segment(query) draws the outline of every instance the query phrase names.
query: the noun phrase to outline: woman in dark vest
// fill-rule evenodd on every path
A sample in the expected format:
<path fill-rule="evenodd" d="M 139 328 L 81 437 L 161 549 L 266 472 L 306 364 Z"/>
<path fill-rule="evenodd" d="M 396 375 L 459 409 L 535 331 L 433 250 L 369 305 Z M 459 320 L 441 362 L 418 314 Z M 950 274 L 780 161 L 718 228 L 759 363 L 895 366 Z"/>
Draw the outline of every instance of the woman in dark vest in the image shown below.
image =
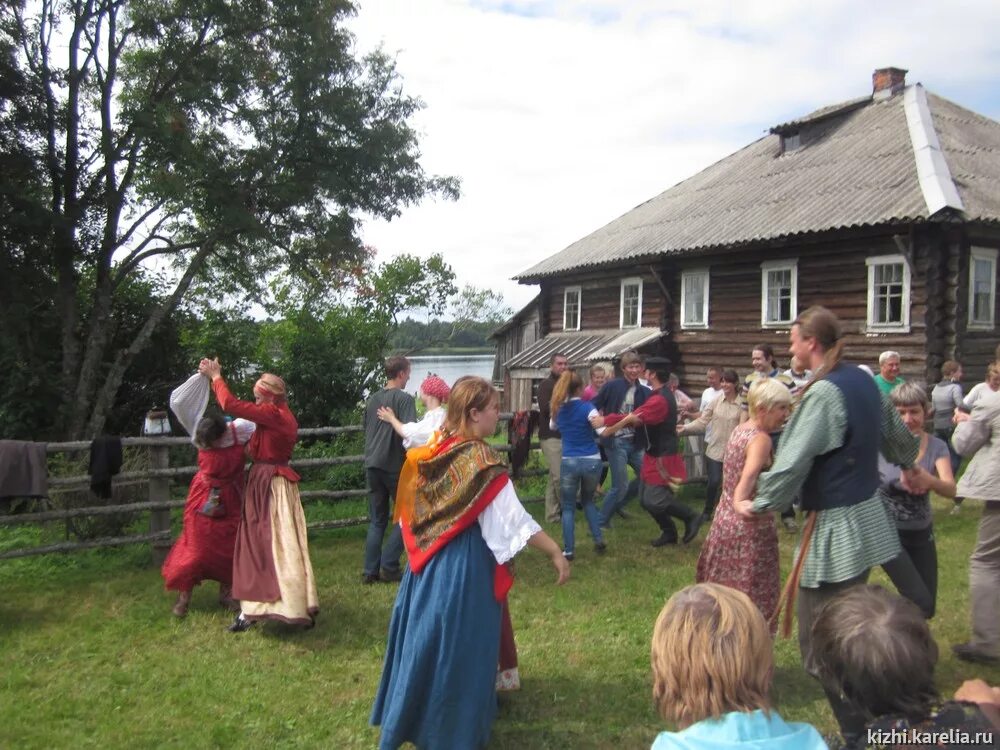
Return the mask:
<path fill-rule="evenodd" d="M 773 466 L 759 477 L 756 498 L 735 503 L 737 511 L 749 518 L 760 513 L 786 510 L 799 494 L 807 517 L 800 547 L 786 590 L 792 599 L 798 591 L 798 634 L 803 663 L 809 673 L 817 677 L 810 632 L 817 610 L 837 593 L 866 582 L 871 568 L 893 559 L 900 553 L 900 541 L 879 489 L 878 454 L 902 468 L 902 482 L 910 481 L 920 442 L 905 427 L 888 398 L 882 397 L 872 378 L 856 366 L 842 362 L 843 336 L 839 319 L 825 307 L 813 306 L 797 318 L 790 331 L 790 352 L 815 373 L 802 392 L 801 400 L 784 431 Z M 848 746 L 857 740 L 864 727 L 864 718 L 833 692 L 825 691 Z M 786 635 L 791 622 L 786 618 Z"/>

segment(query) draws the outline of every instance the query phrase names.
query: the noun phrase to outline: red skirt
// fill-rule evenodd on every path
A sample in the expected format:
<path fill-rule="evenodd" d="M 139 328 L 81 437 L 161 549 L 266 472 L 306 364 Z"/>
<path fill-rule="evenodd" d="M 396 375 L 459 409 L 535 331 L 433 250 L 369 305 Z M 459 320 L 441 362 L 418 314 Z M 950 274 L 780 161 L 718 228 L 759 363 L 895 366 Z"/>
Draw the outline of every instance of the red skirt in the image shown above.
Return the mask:
<path fill-rule="evenodd" d="M 244 483 L 241 465 L 239 471 L 223 484 L 201 470 L 192 480 L 184 511 L 183 530 L 167 557 L 161 569 L 167 590 L 189 591 L 203 580 L 214 580 L 228 586 L 232 584 L 234 547 L 240 518 Z M 222 517 L 210 517 L 200 512 L 208 498 L 214 484 L 219 490 L 219 501 L 223 509 Z M 241 457 L 243 446 L 235 446 Z M 218 451 L 206 451 L 202 453 L 214 453 Z"/>

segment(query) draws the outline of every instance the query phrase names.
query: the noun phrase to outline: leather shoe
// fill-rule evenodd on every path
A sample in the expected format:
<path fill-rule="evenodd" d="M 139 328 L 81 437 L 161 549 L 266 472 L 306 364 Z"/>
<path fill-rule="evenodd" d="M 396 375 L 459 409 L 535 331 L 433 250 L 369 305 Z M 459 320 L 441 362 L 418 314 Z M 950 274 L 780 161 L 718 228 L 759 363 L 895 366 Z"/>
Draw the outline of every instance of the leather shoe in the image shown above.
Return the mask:
<path fill-rule="evenodd" d="M 381 580 L 377 573 L 368 574 L 370 573 L 363 573 L 361 579 L 362 584 L 369 585 L 377 583 Z"/>
<path fill-rule="evenodd" d="M 1000 662 L 1000 657 L 982 651 L 967 643 L 953 644 L 952 649 L 955 656 L 961 660 L 976 663 L 996 665 Z"/>
<path fill-rule="evenodd" d="M 252 621 L 244 619 L 242 613 L 237 616 L 232 625 L 227 628 L 228 631 L 234 633 L 245 632 L 252 628 L 256 624 Z"/>
<path fill-rule="evenodd" d="M 402 581 L 403 573 L 402 569 L 390 570 L 381 567 L 377 580 L 383 582 L 390 583 Z"/>
<path fill-rule="evenodd" d="M 696 515 L 690 520 L 685 522 L 685 532 L 682 539 L 682 543 L 687 544 L 696 538 L 704 519 L 702 515 Z"/>
<path fill-rule="evenodd" d="M 677 539 L 676 535 L 672 535 L 664 532 L 661 536 L 650 542 L 651 546 L 658 547 L 677 544 Z"/>
<path fill-rule="evenodd" d="M 603 555 L 606 551 L 607 547 L 606 543 L 602 542 L 597 542 L 594 546 L 595 553 L 599 555 Z"/>

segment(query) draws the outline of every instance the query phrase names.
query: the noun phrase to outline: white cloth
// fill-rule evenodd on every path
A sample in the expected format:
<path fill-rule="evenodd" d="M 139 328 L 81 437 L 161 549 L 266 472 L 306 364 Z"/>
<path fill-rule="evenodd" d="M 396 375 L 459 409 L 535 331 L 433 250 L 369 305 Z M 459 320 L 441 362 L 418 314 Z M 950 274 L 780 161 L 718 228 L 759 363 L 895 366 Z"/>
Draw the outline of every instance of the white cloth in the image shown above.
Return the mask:
<path fill-rule="evenodd" d="M 169 405 L 177 419 L 189 434 L 194 442 L 197 425 L 204 415 L 208 404 L 211 387 L 209 377 L 196 373 L 170 393 Z M 236 440 L 241 444 L 247 443 L 255 430 L 256 425 L 251 421 L 239 418 L 232 421 L 236 431 Z M 227 430 L 225 435 L 217 442 L 216 447 L 223 448 L 233 445 L 232 430 Z"/>
<path fill-rule="evenodd" d="M 211 387 L 209 377 L 196 373 L 183 383 L 172 391 L 169 398 L 169 405 L 177 419 L 193 439 L 197 425 L 204 414 L 208 404 Z"/>
<path fill-rule="evenodd" d="M 518 498 L 512 482 L 508 480 L 497 496 L 478 517 L 482 535 L 498 563 L 503 564 L 510 560 L 527 545 L 528 540 L 542 528 L 524 508 Z"/>
<path fill-rule="evenodd" d="M 425 413 L 424 417 L 419 421 L 402 424 L 403 435 L 402 442 L 404 449 L 426 444 L 433 434 L 443 424 L 446 414 L 444 407 L 438 407 Z"/>
<path fill-rule="evenodd" d="M 703 391 L 699 406 L 699 411 L 704 411 L 713 401 L 725 392 L 720 388 L 707 387 Z M 707 425 L 705 431 L 705 441 L 708 442 L 711 436 L 711 425 Z"/>
<path fill-rule="evenodd" d="M 966 396 L 963 401 L 965 407 L 971 409 L 975 406 L 978 401 L 989 394 L 995 393 L 985 381 L 974 386 Z"/>
<path fill-rule="evenodd" d="M 704 409 L 718 397 L 723 394 L 723 389 L 708 387 L 703 390 L 699 407 L 700 411 Z"/>

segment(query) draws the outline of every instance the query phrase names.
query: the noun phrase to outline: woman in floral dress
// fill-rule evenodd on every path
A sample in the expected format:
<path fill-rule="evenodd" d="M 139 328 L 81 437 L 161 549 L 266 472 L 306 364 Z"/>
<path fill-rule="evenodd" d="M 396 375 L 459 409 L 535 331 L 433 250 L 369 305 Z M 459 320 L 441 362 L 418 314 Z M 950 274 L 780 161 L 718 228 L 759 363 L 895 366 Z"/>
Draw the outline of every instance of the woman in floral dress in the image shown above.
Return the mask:
<path fill-rule="evenodd" d="M 754 602 L 768 622 L 772 635 L 776 632 L 777 621 L 773 616 L 777 608 L 780 592 L 780 580 L 777 532 L 773 516 L 769 514 L 749 520 L 737 514 L 733 506 L 734 500 L 752 499 L 755 493 L 757 477 L 771 462 L 772 442 L 769 433 L 779 429 L 787 417 L 791 401 L 788 389 L 774 379 L 765 379 L 753 384 L 748 396 L 750 419 L 734 430 L 726 447 L 723 462 L 723 485 L 722 494 L 712 526 L 698 560 L 696 581 L 721 584 L 742 591 Z"/>

